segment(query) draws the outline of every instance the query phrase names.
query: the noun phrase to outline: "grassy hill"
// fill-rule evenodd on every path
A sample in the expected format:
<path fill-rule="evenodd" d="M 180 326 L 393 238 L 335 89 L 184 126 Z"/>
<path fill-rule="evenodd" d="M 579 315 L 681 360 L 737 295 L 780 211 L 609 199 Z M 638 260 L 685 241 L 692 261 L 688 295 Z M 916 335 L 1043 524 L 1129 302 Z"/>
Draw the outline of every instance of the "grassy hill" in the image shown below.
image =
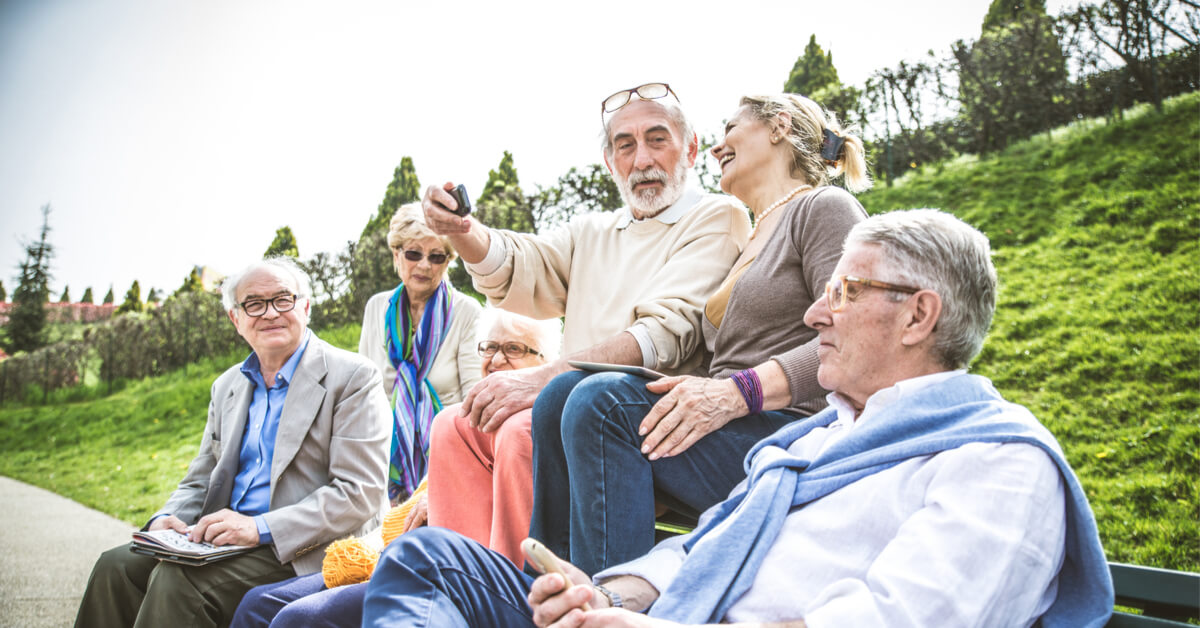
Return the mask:
<path fill-rule="evenodd" d="M 1110 559 L 1200 571 L 1200 491 L 1197 480 L 1200 452 L 1200 279 L 1200 95 L 1192 94 L 1169 101 L 1161 114 L 1145 107 L 1127 112 L 1122 122 L 1084 121 L 1013 146 L 991 157 L 966 157 L 913 172 L 890 188 L 873 191 L 862 198 L 871 213 L 909 207 L 937 207 L 951 211 L 984 230 L 992 239 L 1002 286 L 994 328 L 973 370 L 991 378 L 1008 398 L 1026 405 L 1056 434 L 1090 497 Z M 196 451 L 212 379 L 241 356 L 228 356 L 163 377 L 132 383 L 114 395 L 51 405 L 0 408 L 0 473 L 42 486 L 138 525 L 163 502 Z M 356 345 L 357 326 L 321 334 L 343 347 Z"/>

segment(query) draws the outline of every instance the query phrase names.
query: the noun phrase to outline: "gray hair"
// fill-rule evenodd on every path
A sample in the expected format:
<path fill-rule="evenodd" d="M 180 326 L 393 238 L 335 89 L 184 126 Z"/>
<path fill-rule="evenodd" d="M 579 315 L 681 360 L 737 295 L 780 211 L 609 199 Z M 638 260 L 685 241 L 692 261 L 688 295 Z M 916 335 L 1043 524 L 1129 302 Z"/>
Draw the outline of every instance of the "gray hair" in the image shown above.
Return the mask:
<path fill-rule="evenodd" d="M 740 101 L 740 105 L 749 107 L 755 118 L 770 126 L 779 114 L 787 113 L 792 121 L 785 137 L 792 149 L 791 174 L 801 174 L 810 185 L 817 187 L 828 184 L 831 178 L 843 176 L 846 189 L 852 192 L 859 192 L 870 188 L 872 184 L 868 174 L 864 145 L 859 137 L 840 125 L 835 114 L 826 110 L 812 99 L 794 94 L 744 96 Z M 832 165 L 827 164 L 821 154 L 826 128 L 844 140 L 842 151 Z"/>
<path fill-rule="evenodd" d="M 297 297 L 311 297 L 311 289 L 309 276 L 292 258 L 285 256 L 277 256 L 253 262 L 238 272 L 226 278 L 221 285 L 222 300 L 224 308 L 228 311 L 232 311 L 237 304 L 237 290 L 244 279 L 261 270 L 270 270 L 280 272 L 292 279 L 296 285 Z"/>
<path fill-rule="evenodd" d="M 651 100 L 662 106 L 665 110 L 668 118 L 677 131 L 681 134 L 682 142 L 685 150 L 690 147 L 696 135 L 692 126 L 684 114 L 678 103 L 667 97 Z M 610 130 L 610 123 L 615 114 L 603 121 L 602 138 L 602 148 L 610 163 L 613 159 L 613 145 Z"/>
<path fill-rule="evenodd" d="M 543 320 L 534 319 L 492 306 L 486 305 L 476 327 L 478 341 L 482 342 L 488 340 L 493 329 L 499 327 L 503 330 L 530 337 L 536 344 L 535 348 L 548 361 L 554 361 L 559 355 L 562 336 L 562 321 L 556 318 Z"/>
<path fill-rule="evenodd" d="M 914 209 L 877 215 L 855 225 L 848 234 L 845 245 L 874 244 L 881 247 L 888 262 L 897 269 L 898 277 L 881 280 L 907 284 L 936 292 L 942 300 L 942 311 L 934 329 L 934 353 L 944 366 L 951 369 L 965 368 L 981 349 L 994 313 L 997 294 L 997 274 L 991 259 L 989 240 L 984 234 L 951 214 L 933 209 Z"/>

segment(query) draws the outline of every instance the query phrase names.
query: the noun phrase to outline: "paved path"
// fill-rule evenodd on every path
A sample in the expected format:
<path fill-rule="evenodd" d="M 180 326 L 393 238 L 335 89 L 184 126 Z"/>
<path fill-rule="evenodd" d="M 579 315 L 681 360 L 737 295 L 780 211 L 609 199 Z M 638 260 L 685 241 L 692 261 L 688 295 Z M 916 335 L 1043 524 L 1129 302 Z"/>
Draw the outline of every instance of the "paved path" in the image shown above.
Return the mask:
<path fill-rule="evenodd" d="M 0 628 L 58 628 L 71 626 L 93 564 L 101 552 L 128 540 L 134 528 L 130 525 L 53 493 L 0 475 Z"/>

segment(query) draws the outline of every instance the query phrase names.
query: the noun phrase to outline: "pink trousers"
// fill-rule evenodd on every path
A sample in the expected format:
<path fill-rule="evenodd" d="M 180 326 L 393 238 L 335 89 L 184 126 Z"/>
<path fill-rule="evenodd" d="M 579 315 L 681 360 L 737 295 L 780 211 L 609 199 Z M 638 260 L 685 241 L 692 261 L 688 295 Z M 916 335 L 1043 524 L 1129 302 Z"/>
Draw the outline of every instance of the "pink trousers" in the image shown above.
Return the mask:
<path fill-rule="evenodd" d="M 470 426 L 465 417 L 458 416 L 460 403 L 444 409 L 433 421 L 428 470 L 428 524 L 457 531 L 502 554 L 519 567 L 525 560 L 519 544 L 527 537 L 532 513 L 532 467 L 531 410 L 526 409 L 510 417 L 497 431 L 485 434 Z"/>

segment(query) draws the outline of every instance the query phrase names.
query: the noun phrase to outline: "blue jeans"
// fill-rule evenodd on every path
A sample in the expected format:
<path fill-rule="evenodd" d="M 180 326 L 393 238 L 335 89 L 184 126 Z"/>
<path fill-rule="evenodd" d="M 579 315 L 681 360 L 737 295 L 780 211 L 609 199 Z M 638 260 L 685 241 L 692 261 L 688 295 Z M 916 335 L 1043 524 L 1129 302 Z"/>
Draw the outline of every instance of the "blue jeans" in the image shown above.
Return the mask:
<path fill-rule="evenodd" d="M 363 628 L 396 626 L 445 628 L 498 627 L 533 627 L 532 610 L 526 601 L 533 579 L 519 570 L 505 557 L 464 536 L 443 528 L 423 527 L 398 537 L 384 550 L 368 586 L 363 607 Z"/>
<path fill-rule="evenodd" d="M 591 374 L 575 370 L 555 377 L 539 395 L 534 405 L 532 422 L 534 502 L 530 536 L 539 539 L 552 551 L 590 574 L 644 555 L 654 546 L 655 499 L 687 514 L 696 515 L 724 499 L 745 476 L 743 461 L 747 452 L 757 442 L 799 417 L 786 412 L 763 412 L 732 420 L 720 429 L 702 438 L 680 455 L 650 461 L 641 452 L 638 426 L 660 396 L 647 391 L 645 378 L 610 372 Z"/>
<path fill-rule="evenodd" d="M 312 627 L 335 628 L 357 628 L 361 623 L 363 599 L 366 589 L 366 583 L 342 586 L 331 589 L 326 589 L 321 572 L 289 579 L 281 582 L 255 587 L 244 596 L 235 613 L 230 628 L 301 628 Z"/>

